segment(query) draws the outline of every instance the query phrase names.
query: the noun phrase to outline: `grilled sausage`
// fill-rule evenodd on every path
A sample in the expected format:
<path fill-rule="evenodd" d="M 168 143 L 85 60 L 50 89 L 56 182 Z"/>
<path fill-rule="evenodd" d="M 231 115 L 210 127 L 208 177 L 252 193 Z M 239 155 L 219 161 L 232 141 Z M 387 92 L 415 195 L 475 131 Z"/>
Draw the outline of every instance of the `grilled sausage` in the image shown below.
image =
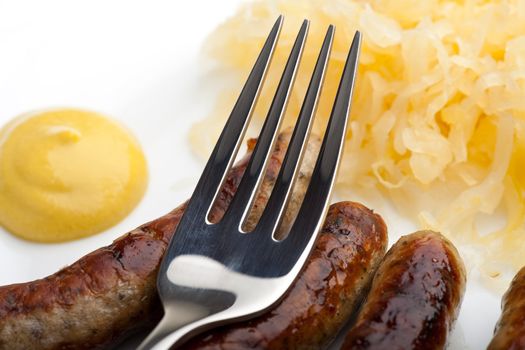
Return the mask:
<path fill-rule="evenodd" d="M 191 340 L 181 349 L 222 350 L 261 349 L 321 349 L 329 343 L 356 309 L 386 249 L 387 241 L 386 227 L 381 217 L 361 205 L 350 202 L 343 202 L 331 206 L 319 239 L 312 254 L 291 290 L 279 304 L 270 311 L 254 319 L 207 332 Z"/>
<path fill-rule="evenodd" d="M 161 315 L 160 305 L 156 295 L 155 284 L 157 269 L 167 244 L 184 210 L 184 204 L 167 215 L 137 228 L 106 247 L 99 249 L 49 277 L 32 282 L 0 287 L 0 349 L 86 349 L 101 348 L 117 342 L 129 333 L 158 321 Z M 366 276 L 342 271 L 340 266 L 327 266 L 319 256 L 331 257 L 349 253 L 345 250 L 365 251 L 360 256 L 366 266 L 372 271 L 376 257 L 373 247 L 381 254 L 381 243 L 367 243 L 360 247 L 344 237 L 352 230 L 373 230 L 382 240 L 386 240 L 386 230 L 381 218 L 356 204 L 336 204 L 331 210 L 331 219 L 323 231 L 329 232 L 323 236 L 340 238 L 322 238 L 314 256 L 317 256 L 305 276 L 301 278 L 299 284 L 308 282 L 308 294 L 300 294 L 306 298 L 294 303 L 318 303 L 332 287 L 343 290 L 338 280 L 347 274 L 351 276 L 347 281 L 360 283 Z M 263 184 L 247 226 L 252 226 L 260 215 L 270 193 L 284 155 L 290 132 L 284 132 L 279 138 L 268 167 Z M 284 227 L 289 227 L 301 201 L 310 177 L 319 144 L 318 139 L 312 139 L 306 154 L 288 211 L 285 216 Z M 242 176 L 249 156 L 231 171 L 211 213 L 211 221 L 218 221 L 229 203 Z M 340 304 L 346 301 L 333 299 L 325 307 L 341 310 Z M 325 330 L 338 329 L 339 318 L 335 317 L 334 324 L 325 323 Z M 369 220 L 370 227 L 359 224 L 353 226 L 347 222 L 354 220 Z M 356 212 L 367 214 L 357 218 L 351 216 Z M 331 272 L 333 276 L 327 284 L 325 279 Z M 251 141 L 248 148 L 252 150 L 255 142 Z M 366 261 L 367 257 L 371 259 L 372 263 Z"/>
<path fill-rule="evenodd" d="M 512 350 L 525 349 L 525 268 L 522 268 L 514 278 L 509 288 L 502 298 L 502 314 L 496 326 L 494 336 L 487 349 L 490 350 Z"/>
<path fill-rule="evenodd" d="M 401 238 L 388 252 L 381 263 L 373 280 L 370 291 L 353 327 L 346 336 L 342 349 L 386 349 L 390 350 L 401 349 L 444 349 L 448 334 L 457 318 L 466 282 L 464 265 L 454 246 L 440 234 L 429 231 L 421 231 Z"/>

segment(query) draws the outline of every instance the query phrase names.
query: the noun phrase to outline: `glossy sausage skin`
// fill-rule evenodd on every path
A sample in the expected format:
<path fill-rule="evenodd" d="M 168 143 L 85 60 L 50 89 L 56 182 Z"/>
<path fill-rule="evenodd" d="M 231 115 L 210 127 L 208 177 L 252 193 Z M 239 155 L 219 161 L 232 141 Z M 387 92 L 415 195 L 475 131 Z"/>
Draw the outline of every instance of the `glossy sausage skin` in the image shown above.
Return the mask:
<path fill-rule="evenodd" d="M 511 350 L 525 349 L 525 268 L 522 268 L 514 278 L 509 288 L 502 298 L 502 314 L 496 326 L 494 337 L 488 347 L 488 350 Z"/>
<path fill-rule="evenodd" d="M 319 349 L 325 347 L 333 338 L 358 306 L 386 249 L 387 243 L 386 227 L 381 217 L 359 204 L 350 202 L 343 202 L 331 206 L 319 239 L 313 252 L 299 278 L 284 299 L 272 310 L 254 319 L 214 330 L 199 336 L 188 343 L 181 349 L 224 350 L 257 349 Z"/>
<path fill-rule="evenodd" d="M 134 330 L 150 326 L 159 319 L 161 312 L 155 289 L 156 272 L 166 246 L 184 210 L 184 204 L 167 215 L 137 228 L 106 247 L 97 250 L 49 277 L 32 282 L 0 287 L 0 349 L 82 349 L 107 348 Z M 333 291 L 344 291 L 348 294 L 349 286 L 343 286 L 339 280 L 357 284 L 350 286 L 357 299 L 361 285 L 370 276 L 386 245 L 386 229 L 380 217 L 359 205 L 351 203 L 341 203 L 332 206 L 328 222 L 308 268 L 290 294 L 296 295 L 298 299 L 287 297 L 289 310 L 303 305 L 313 305 L 305 314 L 318 312 L 321 305 L 330 310 L 349 312 L 354 304 L 348 302 L 346 297 L 325 299 Z M 284 132 L 279 138 L 269 164 L 260 194 L 256 200 L 248 225 L 253 225 L 262 210 L 277 176 L 291 132 Z M 319 139 L 311 138 L 285 219 L 284 226 L 289 226 L 305 192 L 315 161 L 316 150 L 319 146 Z M 211 221 L 219 220 L 232 197 L 244 171 L 247 161 L 247 157 L 231 171 L 212 211 Z M 319 332 L 308 336 L 314 339 L 322 332 L 321 338 L 328 339 L 334 336 L 344 318 L 337 314 L 332 318 L 324 321 Z M 342 262 L 348 257 L 362 258 L 362 266 L 371 267 L 360 274 L 347 269 L 352 266 Z M 290 322 L 290 330 L 294 333 L 302 313 L 296 313 L 296 318 L 280 320 Z M 318 319 L 311 317 L 303 320 L 308 329 L 317 329 Z M 367 235 L 377 237 L 378 241 L 362 242 L 350 237 L 351 233 L 363 238 Z M 299 338 L 295 337 L 296 341 L 308 342 L 310 338 Z M 250 141 L 249 150 L 253 149 L 254 141 Z M 327 258 L 329 263 L 323 261 L 323 257 Z"/>
<path fill-rule="evenodd" d="M 455 247 L 440 234 L 429 231 L 421 231 L 401 238 L 387 253 L 376 273 L 370 291 L 353 327 L 347 335 L 342 349 L 386 349 L 390 350 L 403 349 L 442 349 L 446 346 L 447 337 L 458 315 L 466 282 L 464 265 Z"/>

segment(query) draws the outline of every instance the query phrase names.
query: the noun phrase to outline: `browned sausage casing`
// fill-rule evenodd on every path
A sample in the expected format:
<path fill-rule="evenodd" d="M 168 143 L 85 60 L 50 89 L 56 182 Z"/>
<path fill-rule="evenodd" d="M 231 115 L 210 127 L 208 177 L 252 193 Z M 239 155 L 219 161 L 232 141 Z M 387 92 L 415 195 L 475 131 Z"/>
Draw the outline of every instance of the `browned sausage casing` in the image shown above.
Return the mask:
<path fill-rule="evenodd" d="M 502 298 L 502 314 L 496 326 L 494 337 L 488 347 L 488 350 L 512 350 L 525 349 L 525 268 L 522 268 L 514 278 L 509 288 Z"/>
<path fill-rule="evenodd" d="M 466 282 L 464 265 L 455 247 L 440 234 L 429 231 L 421 231 L 401 238 L 388 252 L 381 263 L 373 280 L 371 289 L 354 325 L 347 335 L 342 349 L 386 349 L 390 350 L 401 349 L 444 349 L 448 335 L 458 314 Z"/>
<path fill-rule="evenodd" d="M 334 205 L 330 208 L 320 237 L 312 254 L 299 278 L 284 299 L 272 310 L 254 319 L 214 330 L 199 336 L 188 343 L 182 349 L 229 350 L 252 349 L 321 349 L 331 341 L 357 307 L 386 249 L 387 241 L 386 226 L 381 218 L 360 204 L 349 202 L 343 202 Z"/>
<path fill-rule="evenodd" d="M 103 347 L 116 342 L 125 335 L 158 319 L 161 314 L 155 288 L 156 272 L 166 246 L 184 210 L 183 205 L 167 215 L 135 229 L 106 247 L 97 250 L 49 277 L 31 282 L 0 287 L 0 349 L 90 349 Z M 349 203 L 332 206 L 330 224 L 333 228 L 324 228 L 333 233 L 316 251 L 329 257 L 336 256 L 344 251 L 337 247 L 345 239 L 339 240 L 334 237 L 343 237 L 352 229 L 362 227 L 348 224 L 351 219 L 351 213 L 360 212 L 368 214 L 359 219 L 371 220 L 378 235 L 385 235 L 385 228 L 381 219 L 363 208 Z M 268 167 L 260 194 L 255 203 L 252 221 L 261 213 L 277 175 L 291 132 L 284 132 L 279 138 Z M 284 225 L 288 225 L 296 212 L 309 180 L 319 142 L 314 137 L 307 150 Z M 247 157 L 229 175 L 212 212 L 212 221 L 220 218 L 231 199 L 245 169 Z M 320 288 L 301 301 L 290 301 L 297 303 L 318 303 L 330 289 L 340 290 L 344 287 L 334 278 L 329 285 L 322 279 L 317 282 Z M 315 286 L 315 277 L 302 274 L 306 278 Z M 347 249 L 365 249 L 348 243 Z M 249 145 L 250 151 L 254 144 L 253 140 Z M 337 275 L 342 273 L 334 266 Z M 378 244 L 378 253 L 383 248 Z"/>

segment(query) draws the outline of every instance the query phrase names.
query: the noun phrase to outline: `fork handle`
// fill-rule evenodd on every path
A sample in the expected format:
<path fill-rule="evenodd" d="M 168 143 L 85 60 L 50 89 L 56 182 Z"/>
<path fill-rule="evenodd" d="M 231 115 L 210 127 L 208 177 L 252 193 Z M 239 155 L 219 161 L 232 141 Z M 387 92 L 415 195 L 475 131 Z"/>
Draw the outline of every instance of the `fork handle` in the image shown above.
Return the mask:
<path fill-rule="evenodd" d="M 169 350 L 175 345 L 180 345 L 196 335 L 219 325 L 227 324 L 231 322 L 244 320 L 260 314 L 277 302 L 278 302 L 287 289 L 285 285 L 281 283 L 277 288 L 266 286 L 257 292 L 253 293 L 254 299 L 241 297 L 235 300 L 234 304 L 222 311 L 205 316 L 202 313 L 210 313 L 207 309 L 194 304 L 182 303 L 174 306 L 165 312 L 164 316 L 157 326 L 141 344 L 137 350 Z M 266 295 L 262 296 L 264 292 L 268 292 Z"/>
<path fill-rule="evenodd" d="M 138 350 L 167 350 L 180 341 L 184 340 L 191 336 L 193 330 L 197 329 L 198 325 L 192 326 L 196 321 L 203 318 L 202 311 L 197 308 L 188 307 L 186 308 L 182 307 L 181 309 L 174 312 L 170 311 L 166 311 L 162 319 L 156 327 L 140 345 Z"/>
<path fill-rule="evenodd" d="M 214 324 L 218 321 L 229 319 L 235 316 L 235 310 L 238 308 L 232 307 L 238 301 L 234 294 L 224 291 L 209 289 L 197 288 L 193 288 L 177 285 L 172 285 L 168 287 L 170 297 L 167 302 L 164 302 L 164 316 L 157 326 L 143 342 L 138 349 L 143 350 L 162 350 L 169 349 L 174 345 L 180 341 L 184 341 L 195 334 L 210 328 Z M 233 314 L 229 309 L 234 310 Z"/>
<path fill-rule="evenodd" d="M 156 327 L 140 345 L 138 350 L 166 350 L 170 349 L 175 345 L 180 345 L 194 336 L 207 330 L 212 328 L 217 325 L 226 323 L 229 321 L 245 319 L 250 316 L 254 315 L 263 310 L 256 306 L 247 308 L 241 305 L 245 303 L 236 303 L 222 311 L 215 313 L 209 314 L 209 310 L 204 307 L 194 304 L 182 302 L 181 303 L 171 304 L 169 309 L 165 311 L 165 315 Z"/>
<path fill-rule="evenodd" d="M 223 265 L 207 257 L 191 255 L 180 256 L 173 260 L 167 271 L 167 282 L 159 286 L 159 290 L 163 290 L 162 298 L 165 312 L 164 318 L 140 346 L 138 350 L 163 350 L 170 349 L 173 345 L 182 343 L 197 334 L 218 325 L 249 318 L 266 310 L 275 303 L 279 301 L 293 281 L 294 273 L 276 278 L 264 278 L 245 275 L 228 269 Z"/>

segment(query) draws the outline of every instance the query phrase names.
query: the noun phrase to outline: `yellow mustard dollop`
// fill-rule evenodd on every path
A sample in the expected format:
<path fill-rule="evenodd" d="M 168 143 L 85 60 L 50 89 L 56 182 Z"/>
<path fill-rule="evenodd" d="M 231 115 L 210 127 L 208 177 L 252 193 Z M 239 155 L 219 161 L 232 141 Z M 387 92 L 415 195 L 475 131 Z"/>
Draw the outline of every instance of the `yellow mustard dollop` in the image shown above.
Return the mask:
<path fill-rule="evenodd" d="M 143 196 L 147 185 L 147 169 L 145 157 L 138 142 L 128 130 L 109 118 L 95 112 L 73 109 L 57 109 L 28 114 L 15 119 L 0 130 L 0 224 L 12 233 L 28 240 L 43 242 L 57 242 L 71 240 L 100 232 L 116 224 L 135 207 Z"/>

